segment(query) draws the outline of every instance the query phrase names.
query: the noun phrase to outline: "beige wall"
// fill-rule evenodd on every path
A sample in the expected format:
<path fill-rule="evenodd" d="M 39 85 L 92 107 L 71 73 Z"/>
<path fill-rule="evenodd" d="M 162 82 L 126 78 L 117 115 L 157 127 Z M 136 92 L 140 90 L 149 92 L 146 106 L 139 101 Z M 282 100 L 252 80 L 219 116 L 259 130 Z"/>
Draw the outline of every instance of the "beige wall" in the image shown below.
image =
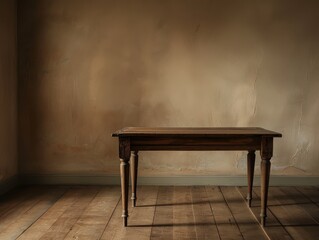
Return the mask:
<path fill-rule="evenodd" d="M 17 29 L 16 24 L 16 6 L 15 1 L 9 0 L 0 0 L 0 183 L 17 174 L 17 72 L 16 67 L 17 63 L 16 42 Z"/>
<path fill-rule="evenodd" d="M 279 0 L 261 1 L 183 0 L 165 1 L 154 0 L 114 1 L 39 0 L 35 1 L 20 1 L 19 55 L 20 59 L 20 139 L 21 173 L 119 174 L 119 168 L 117 140 L 110 137 L 112 132 L 125 126 L 259 126 L 282 132 L 284 137 L 276 140 L 272 169 L 273 173 L 280 175 L 319 175 L 319 96 L 319 27 L 318 1 L 303 1 Z M 162 153 L 142 153 L 140 159 L 141 175 L 243 175 L 246 170 L 245 152 L 166 152 Z"/>

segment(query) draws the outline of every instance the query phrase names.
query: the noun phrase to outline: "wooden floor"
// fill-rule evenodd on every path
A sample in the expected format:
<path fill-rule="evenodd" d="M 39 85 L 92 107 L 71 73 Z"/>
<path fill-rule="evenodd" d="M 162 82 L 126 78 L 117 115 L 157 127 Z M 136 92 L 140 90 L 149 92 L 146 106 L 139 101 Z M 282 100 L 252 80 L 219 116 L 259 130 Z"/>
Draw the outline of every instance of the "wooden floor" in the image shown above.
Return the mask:
<path fill-rule="evenodd" d="M 257 240 L 264 239 L 304 239 L 308 240 L 319 239 L 319 187 L 271 187 L 269 193 L 268 226 L 263 230 L 259 224 L 259 213 L 260 209 L 259 198 L 259 188 L 254 188 L 254 198 L 251 210 L 247 207 L 245 199 L 246 193 L 246 188 L 238 187 L 229 187 L 197 186 L 189 187 L 175 186 L 143 186 L 138 189 L 138 199 L 136 208 L 130 208 L 129 226 L 126 228 L 122 227 L 120 192 L 120 186 L 61 187 L 46 186 L 44 187 L 34 186 L 18 189 L 0 198 L 0 239 L 27 239 L 31 240 L 42 239 L 138 239 L 249 239 Z"/>

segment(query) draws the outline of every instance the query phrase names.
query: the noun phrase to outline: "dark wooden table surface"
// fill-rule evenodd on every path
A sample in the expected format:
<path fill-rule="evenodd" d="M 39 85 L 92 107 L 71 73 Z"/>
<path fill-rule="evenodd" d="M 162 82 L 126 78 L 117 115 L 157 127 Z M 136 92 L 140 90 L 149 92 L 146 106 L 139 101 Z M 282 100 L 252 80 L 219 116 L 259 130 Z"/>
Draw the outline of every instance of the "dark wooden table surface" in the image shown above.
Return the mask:
<path fill-rule="evenodd" d="M 138 167 L 138 152 L 143 151 L 180 150 L 185 151 L 189 150 L 194 151 L 208 151 L 212 150 L 235 151 L 248 151 L 247 160 L 248 194 L 247 195 L 248 205 L 251 206 L 255 159 L 255 151 L 260 151 L 261 159 L 261 212 L 260 216 L 262 225 L 265 226 L 267 213 L 266 211 L 267 207 L 268 191 L 271 164 L 270 160 L 273 154 L 273 137 L 283 137 L 280 133 L 275 132 L 261 128 L 166 128 L 129 127 L 119 130 L 111 135 L 119 138 L 119 149 L 122 196 L 122 206 L 123 210 L 122 214 L 124 226 L 127 226 L 128 210 L 128 199 L 129 173 L 131 170 L 132 194 L 132 204 L 135 208 L 137 196 L 136 191 Z"/>

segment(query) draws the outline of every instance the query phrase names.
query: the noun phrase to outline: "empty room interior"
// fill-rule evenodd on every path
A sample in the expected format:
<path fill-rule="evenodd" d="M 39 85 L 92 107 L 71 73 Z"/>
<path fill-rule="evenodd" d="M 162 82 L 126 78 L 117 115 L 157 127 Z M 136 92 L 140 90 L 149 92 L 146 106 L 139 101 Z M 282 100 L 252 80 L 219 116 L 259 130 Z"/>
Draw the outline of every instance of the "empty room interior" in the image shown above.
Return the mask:
<path fill-rule="evenodd" d="M 315 0 L 31 0 L 0 0 L 0 240 L 75 239 L 79 240 L 118 239 L 145 240 L 149 239 L 290 240 L 319 240 L 319 1 Z"/>

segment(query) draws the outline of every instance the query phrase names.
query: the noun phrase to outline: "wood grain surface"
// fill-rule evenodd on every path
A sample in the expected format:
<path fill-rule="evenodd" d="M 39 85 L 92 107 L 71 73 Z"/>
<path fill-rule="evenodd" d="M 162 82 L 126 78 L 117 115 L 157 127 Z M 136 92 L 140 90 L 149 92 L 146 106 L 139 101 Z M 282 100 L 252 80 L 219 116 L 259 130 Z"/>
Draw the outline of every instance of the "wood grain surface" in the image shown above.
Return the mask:
<path fill-rule="evenodd" d="M 41 239 L 81 239 L 90 240 L 109 239 L 113 240 L 118 239 L 222 239 L 261 239 L 282 240 L 317 239 L 319 232 L 318 211 L 319 187 L 269 187 L 268 224 L 265 228 L 261 227 L 259 218 L 260 198 L 260 187 L 254 187 L 252 205 L 250 209 L 246 199 L 247 187 L 190 186 L 138 186 L 139 196 L 136 207 L 129 205 L 130 217 L 128 227 L 123 227 L 121 215 L 121 190 L 119 186 L 52 187 L 31 187 L 18 189 L 14 192 L 2 197 L 0 203 L 0 239 L 36 240 Z"/>

